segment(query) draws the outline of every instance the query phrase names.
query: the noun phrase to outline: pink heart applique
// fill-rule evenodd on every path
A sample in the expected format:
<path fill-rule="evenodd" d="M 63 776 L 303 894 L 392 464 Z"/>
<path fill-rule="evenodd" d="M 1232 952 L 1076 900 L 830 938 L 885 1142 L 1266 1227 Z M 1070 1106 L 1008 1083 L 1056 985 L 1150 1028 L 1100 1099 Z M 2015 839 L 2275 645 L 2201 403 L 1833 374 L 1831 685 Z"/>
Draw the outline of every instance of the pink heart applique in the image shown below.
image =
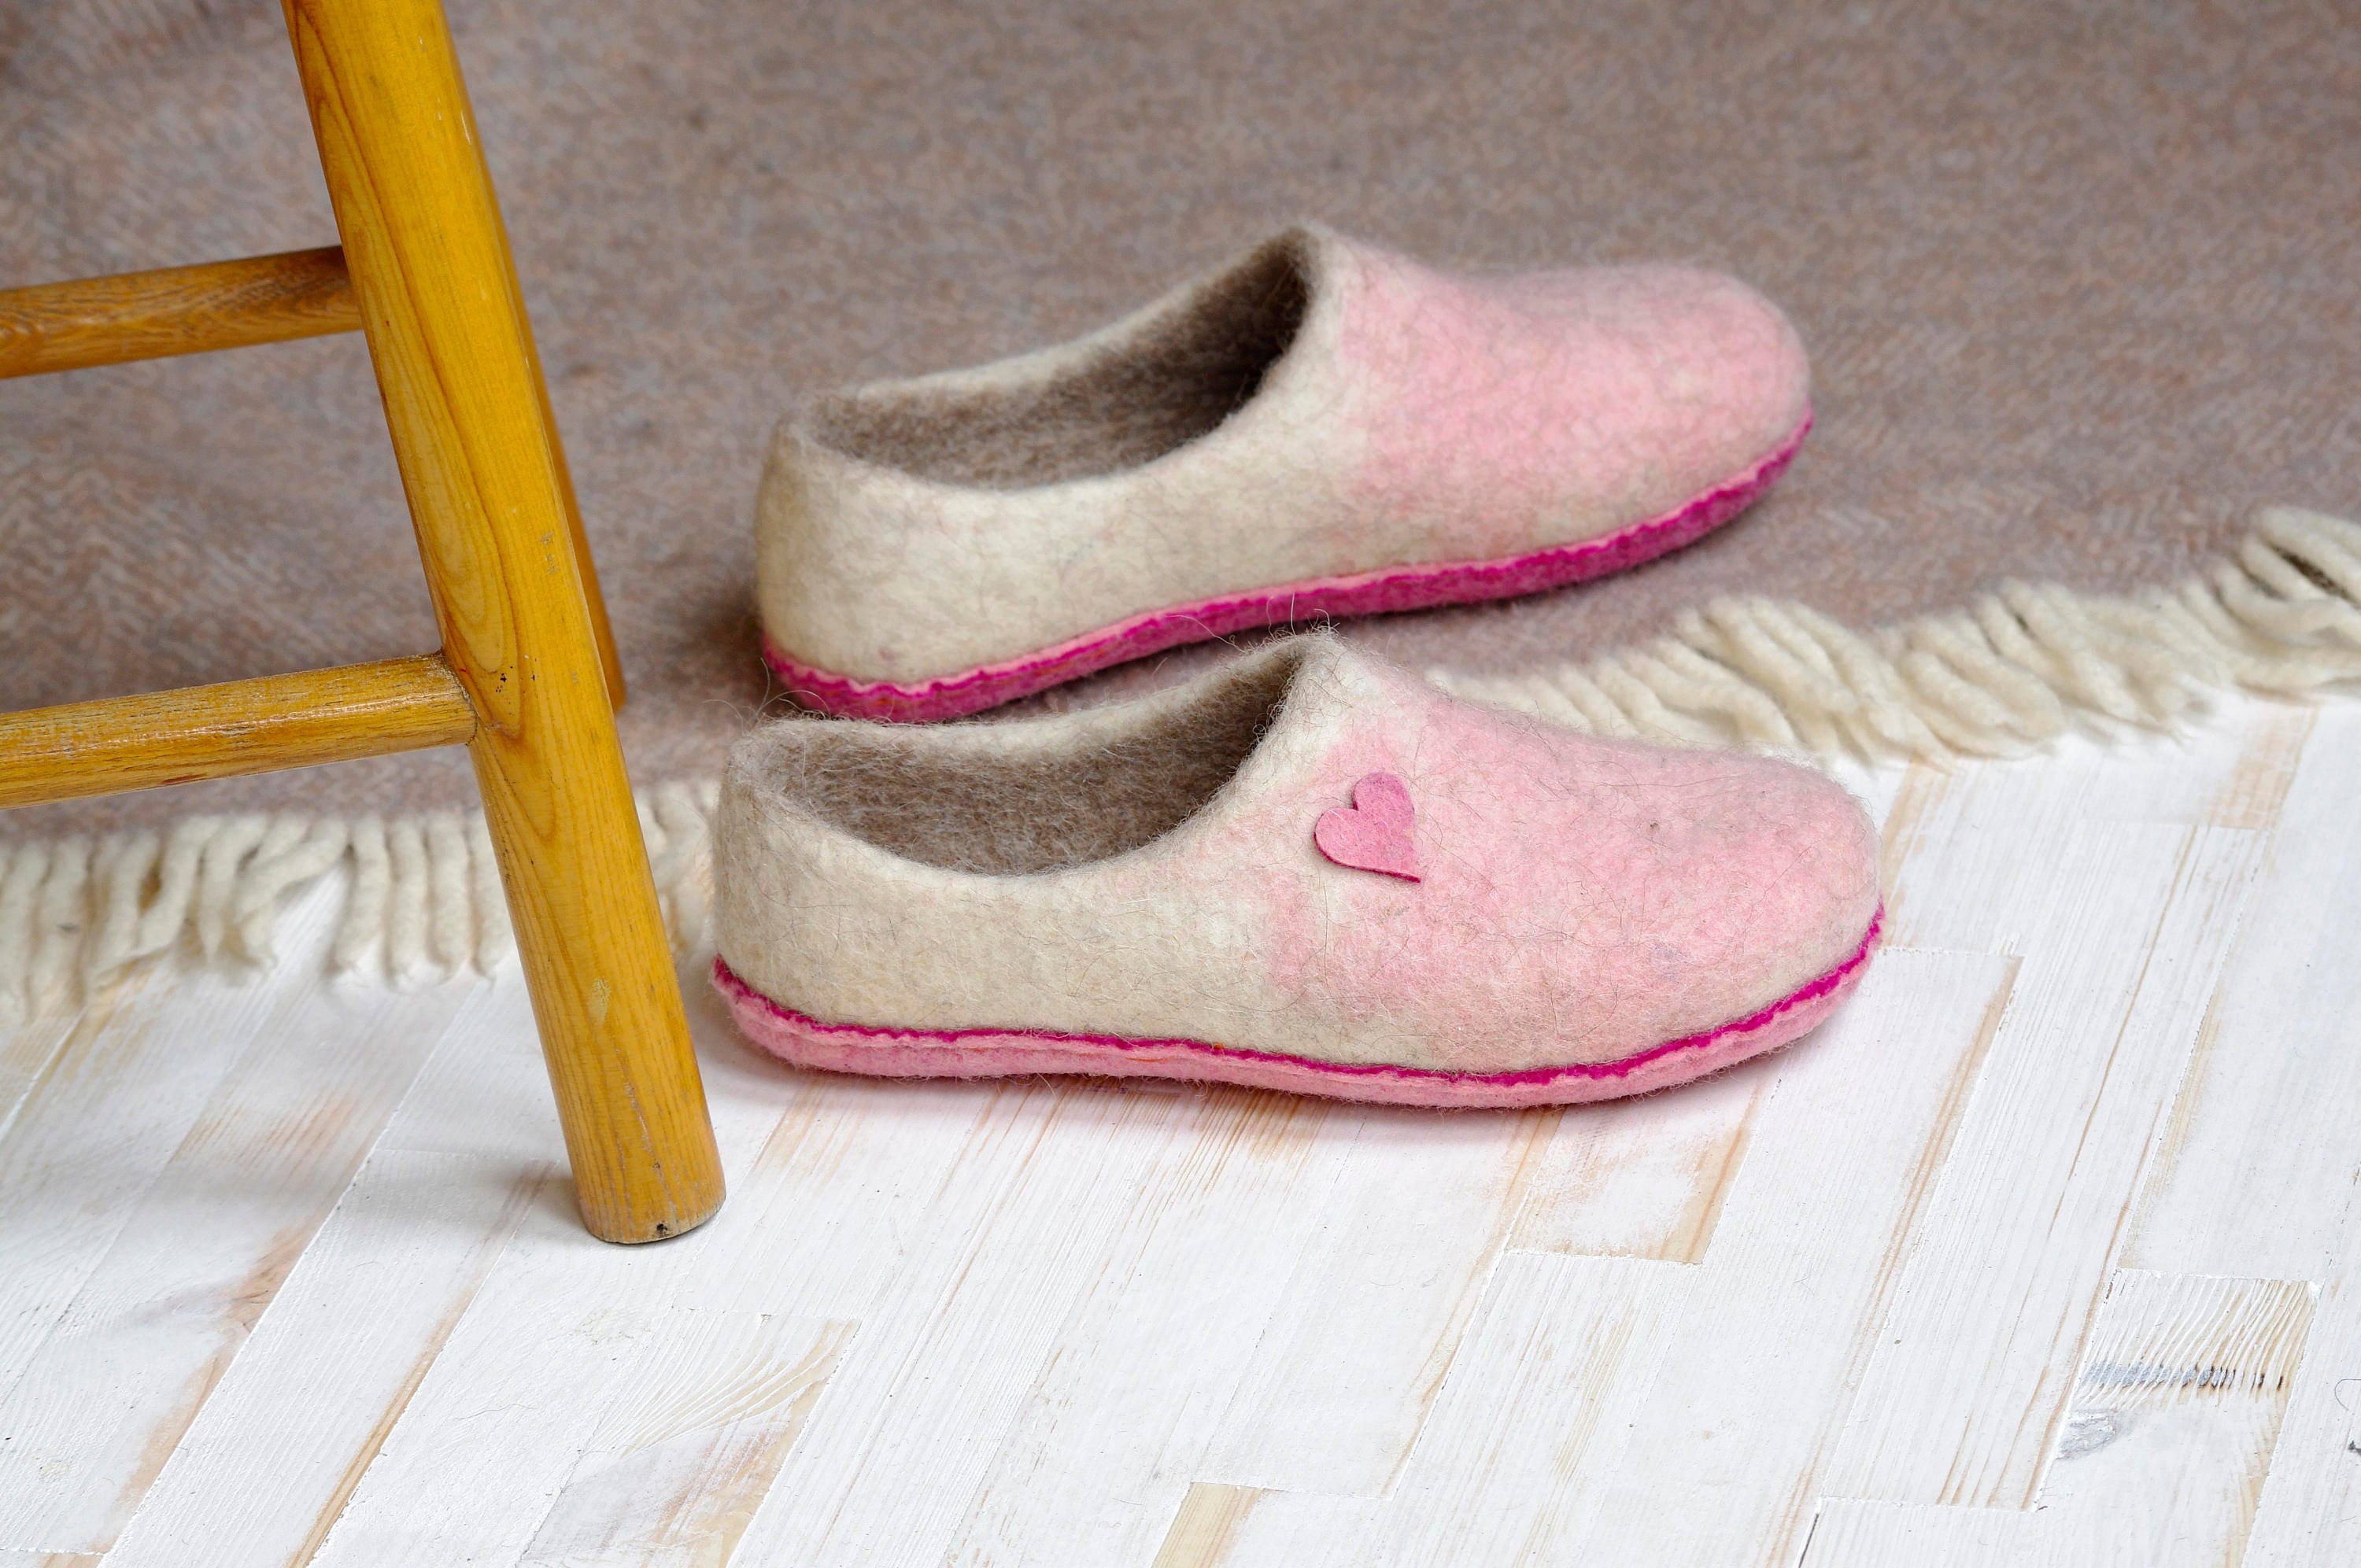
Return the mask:
<path fill-rule="evenodd" d="M 1352 806 L 1329 809 L 1316 820 L 1313 838 L 1322 855 L 1337 864 L 1415 882 L 1422 880 L 1416 867 L 1413 839 L 1414 806 L 1405 784 L 1391 773 L 1377 772 L 1364 775 L 1353 785 Z"/>

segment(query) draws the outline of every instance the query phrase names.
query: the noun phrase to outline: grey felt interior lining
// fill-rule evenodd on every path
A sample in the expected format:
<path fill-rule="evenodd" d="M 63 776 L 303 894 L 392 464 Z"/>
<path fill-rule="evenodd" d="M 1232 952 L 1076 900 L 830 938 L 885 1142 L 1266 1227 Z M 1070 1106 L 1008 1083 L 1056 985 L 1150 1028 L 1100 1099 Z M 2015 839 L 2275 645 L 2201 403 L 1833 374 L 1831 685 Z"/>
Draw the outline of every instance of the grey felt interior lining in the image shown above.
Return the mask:
<path fill-rule="evenodd" d="M 755 769 L 755 786 L 782 790 L 823 820 L 900 857 L 960 872 L 999 874 L 1042 872 L 1104 859 L 1152 842 L 1201 810 L 1237 772 L 1279 713 L 1300 660 L 1281 656 L 1245 661 L 1225 678 L 1209 682 L 1187 700 L 1161 706 L 1087 748 L 1065 749 L 1054 738 L 1060 727 L 951 726 L 906 729 L 819 719 L 789 719 L 767 727 L 732 766 Z"/>
<path fill-rule="evenodd" d="M 1293 232 L 1276 237 L 1192 293 L 1161 319 L 1080 365 L 1031 385 L 961 394 L 925 389 L 873 390 L 823 399 L 813 407 L 806 425 L 816 440 L 865 461 L 943 483 L 1016 489 L 1111 473 L 1145 464 L 1209 433 L 1252 397 L 1296 337 L 1310 300 L 1308 241 Z"/>

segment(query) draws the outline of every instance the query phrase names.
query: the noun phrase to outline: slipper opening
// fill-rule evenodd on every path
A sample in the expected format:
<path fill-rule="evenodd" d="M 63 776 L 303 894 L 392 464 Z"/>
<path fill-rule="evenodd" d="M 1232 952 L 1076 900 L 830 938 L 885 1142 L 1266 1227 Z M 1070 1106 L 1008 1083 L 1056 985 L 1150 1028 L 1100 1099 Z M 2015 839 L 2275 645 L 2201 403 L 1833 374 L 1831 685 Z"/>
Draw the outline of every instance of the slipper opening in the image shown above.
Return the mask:
<path fill-rule="evenodd" d="M 1037 356 L 998 377 L 953 376 L 872 388 L 823 400 L 810 411 L 805 425 L 811 439 L 862 461 L 939 483 L 997 489 L 1019 489 L 1115 473 L 1145 465 L 1209 433 L 1254 397 L 1296 338 L 1311 304 L 1312 287 L 1312 240 L 1299 230 L 1274 237 L 1240 260 L 1120 329 L 1088 339 L 1070 352 Z"/>
<path fill-rule="evenodd" d="M 1277 653 L 1242 662 L 1220 677 L 1128 714 L 1125 728 L 1104 729 L 1078 747 L 1062 726 L 1045 723 L 981 723 L 914 729 L 821 719 L 789 719 L 768 727 L 732 765 L 752 771 L 751 784 L 782 794 L 824 822 L 904 859 L 961 872 L 1017 875 L 1045 872 L 1105 860 L 1148 845 L 1201 811 L 1235 777 L 1276 718 L 1301 665 L 1301 655 Z"/>

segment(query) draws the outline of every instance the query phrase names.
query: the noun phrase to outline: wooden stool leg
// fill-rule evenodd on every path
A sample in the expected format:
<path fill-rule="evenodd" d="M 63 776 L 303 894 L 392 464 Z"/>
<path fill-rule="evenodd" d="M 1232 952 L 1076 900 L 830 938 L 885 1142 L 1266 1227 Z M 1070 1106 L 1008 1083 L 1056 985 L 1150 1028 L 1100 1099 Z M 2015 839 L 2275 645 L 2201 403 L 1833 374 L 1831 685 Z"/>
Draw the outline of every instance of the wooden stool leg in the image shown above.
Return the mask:
<path fill-rule="evenodd" d="M 607 1240 L 635 1243 L 678 1234 L 708 1218 L 723 1196 L 719 1159 L 620 750 L 529 331 L 455 53 L 437 0 L 283 0 L 296 56 L 450 664 L 478 714 L 473 756 L 588 1229 Z"/>

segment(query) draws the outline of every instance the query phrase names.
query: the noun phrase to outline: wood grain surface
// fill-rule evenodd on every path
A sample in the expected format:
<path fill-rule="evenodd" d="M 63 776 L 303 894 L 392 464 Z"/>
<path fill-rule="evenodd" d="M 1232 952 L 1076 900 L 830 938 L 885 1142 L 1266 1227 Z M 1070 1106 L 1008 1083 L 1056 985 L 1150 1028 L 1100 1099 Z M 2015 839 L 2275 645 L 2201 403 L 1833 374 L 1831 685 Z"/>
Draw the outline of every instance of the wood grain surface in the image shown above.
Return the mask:
<path fill-rule="evenodd" d="M 1849 774 L 1887 822 L 1902 938 L 1828 1027 L 1753 1068 L 1681 1091 L 1560 1113 L 1425 1113 L 1180 1086 L 876 1081 L 791 1072 L 742 1046 L 702 988 L 688 1002 L 733 1204 L 662 1249 L 598 1247 L 579 1231 L 521 981 L 358 994 L 318 981 L 338 891 L 324 883 L 282 922 L 287 961 L 259 981 L 151 967 L 71 1019 L 0 1038 L 0 1561 L 104 1560 L 113 1568 L 436 1562 L 1249 1568 L 1692 1563 L 1784 1568 L 2318 1568 L 2361 1559 L 2361 1058 L 2348 1047 L 2361 1006 L 2342 946 L 2361 908 L 2342 864 L 2361 824 L 2361 703 L 2301 710 L 2238 701 L 2186 739 L 2092 745 L 1939 775 Z"/>
<path fill-rule="evenodd" d="M 340 247 L 332 247 L 0 291 L 0 378 L 216 350 L 358 330 L 362 324 Z"/>
<path fill-rule="evenodd" d="M 0 715 L 0 808 L 324 763 L 470 741 L 478 721 L 467 694 L 441 657 L 427 655 L 130 696 L 109 698 Z"/>

